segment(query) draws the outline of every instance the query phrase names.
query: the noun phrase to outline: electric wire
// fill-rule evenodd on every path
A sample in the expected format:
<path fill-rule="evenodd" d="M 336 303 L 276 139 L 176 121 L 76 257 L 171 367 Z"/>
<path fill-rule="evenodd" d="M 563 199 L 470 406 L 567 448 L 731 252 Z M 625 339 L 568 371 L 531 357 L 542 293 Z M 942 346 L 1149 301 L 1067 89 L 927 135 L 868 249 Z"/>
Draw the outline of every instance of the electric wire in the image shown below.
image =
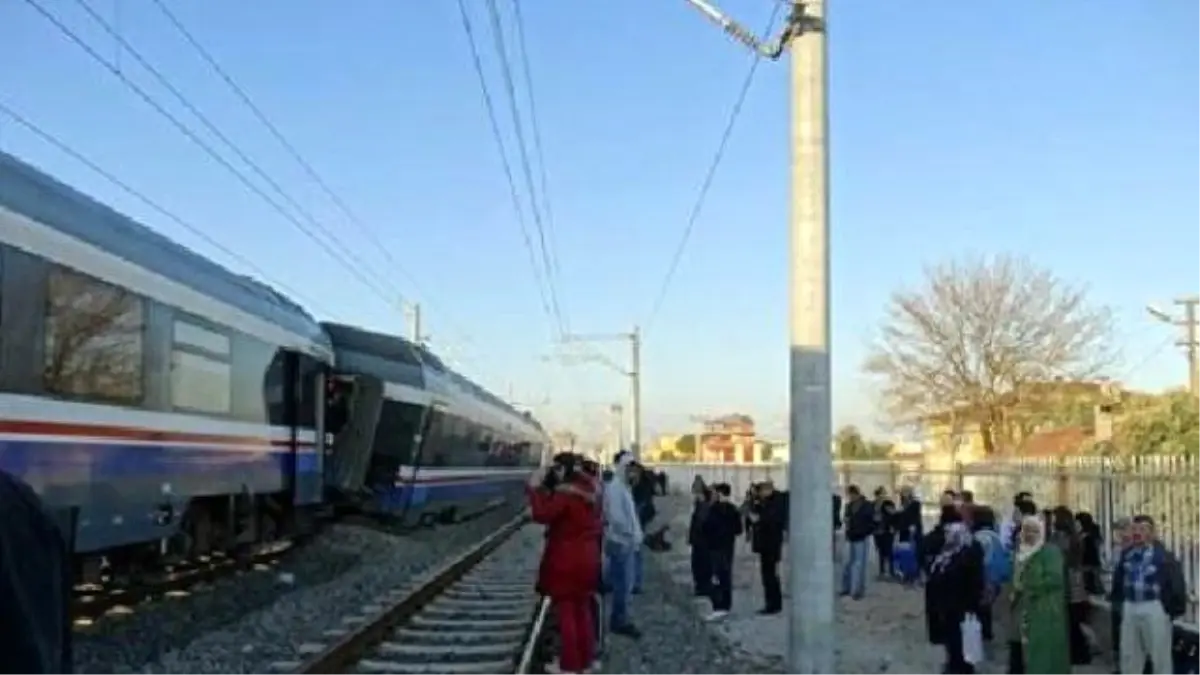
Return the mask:
<path fill-rule="evenodd" d="M 377 280 L 382 278 L 367 267 L 365 261 L 342 243 L 336 235 L 323 225 L 303 206 L 295 199 L 257 163 L 253 160 L 183 93 L 109 23 L 85 0 L 74 1 L 126 52 L 140 65 L 211 133 L 226 146 L 282 199 L 306 220 L 314 228 L 322 232 L 339 251 L 354 263 L 368 270 Z M 377 290 L 387 285 L 386 280 Z M 385 296 L 388 289 L 384 289 Z"/>
<path fill-rule="evenodd" d="M 422 295 L 429 295 L 415 277 L 392 253 L 382 240 L 375 228 L 363 221 L 347 203 L 329 184 L 244 89 L 167 5 L 163 0 L 151 0 L 168 21 L 202 59 L 225 83 L 235 95 L 340 211 L 367 236 L 384 258 L 389 266 L 403 277 Z"/>
<path fill-rule="evenodd" d="M 538 242 L 542 263 L 545 269 L 552 314 L 560 336 L 566 333 L 553 274 L 553 265 L 547 242 L 545 225 L 538 202 L 530 159 L 517 98 L 516 89 L 506 47 L 503 28 L 496 0 L 486 0 L 487 8 L 495 47 L 500 63 L 502 78 L 513 123 L 518 149 L 518 156 L 530 204 L 530 208 L 538 238 Z"/>
<path fill-rule="evenodd" d="M 71 146 L 65 141 L 42 128 L 0 100 L 0 111 L 10 119 L 47 143 L 83 165 L 162 216 L 175 223 L 257 274 L 264 281 L 298 299 L 327 315 L 333 315 L 328 310 L 299 291 L 275 279 L 250 259 L 233 250 L 211 236 L 198 226 L 188 221 L 135 188 Z"/>
<path fill-rule="evenodd" d="M 712 159 L 708 166 L 696 198 L 691 208 L 681 237 L 675 249 L 647 320 L 643 325 L 647 333 L 660 313 L 673 280 L 707 199 L 717 171 L 721 164 L 762 58 L 756 51 L 747 73 L 743 80 Z M 775 3 L 764 34 L 770 35 L 785 3 Z"/>
<path fill-rule="evenodd" d="M 546 220 L 551 258 L 553 264 L 552 273 L 557 289 L 561 293 L 561 272 L 559 252 L 557 241 L 557 232 L 550 194 L 547 168 L 534 90 L 532 73 L 525 34 L 525 24 L 520 0 L 512 0 L 518 47 L 526 89 L 530 123 L 534 144 L 534 153 L 538 167 L 542 207 Z M 560 306 L 564 328 L 569 331 L 569 317 L 564 306 Z"/>
<path fill-rule="evenodd" d="M 182 134 L 238 179 L 245 187 L 254 193 L 316 243 L 332 258 L 351 272 L 358 280 L 387 301 L 391 301 L 386 292 L 381 292 L 374 282 L 348 261 L 337 251 L 327 247 L 315 232 L 247 177 L 230 162 L 149 94 L 82 39 L 56 16 L 47 10 L 36 0 L 24 0 L 75 44 L 119 79 L 140 98 L 165 118 Z"/>
<path fill-rule="evenodd" d="M 476 73 L 491 131 L 501 162 L 516 217 L 529 259 L 543 310 L 548 318 L 553 322 L 555 316 L 547 296 L 545 285 L 529 231 L 513 173 L 505 149 L 492 97 L 487 82 L 475 37 L 474 28 L 464 0 L 457 0 L 462 26 L 467 39 L 473 66 Z"/>
<path fill-rule="evenodd" d="M 164 0 L 152 0 L 160 12 L 200 57 L 227 86 L 286 152 L 350 222 L 354 224 L 370 241 L 383 257 L 390 269 L 396 272 L 409 283 L 419 296 L 424 297 L 426 305 L 434 305 L 438 314 L 466 342 L 470 342 L 470 331 L 465 330 L 461 323 L 447 315 L 444 304 L 431 302 L 435 297 L 396 257 L 382 239 L 377 230 L 361 218 L 304 156 L 228 71 L 169 7 Z"/>

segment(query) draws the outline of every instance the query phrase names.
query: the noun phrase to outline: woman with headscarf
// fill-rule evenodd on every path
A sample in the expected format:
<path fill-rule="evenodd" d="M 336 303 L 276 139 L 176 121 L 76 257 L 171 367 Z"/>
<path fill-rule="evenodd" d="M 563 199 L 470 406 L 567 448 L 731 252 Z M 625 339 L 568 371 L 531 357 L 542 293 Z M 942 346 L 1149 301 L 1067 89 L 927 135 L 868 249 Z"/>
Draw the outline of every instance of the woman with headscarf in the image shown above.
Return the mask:
<path fill-rule="evenodd" d="M 1074 515 L 1070 509 L 1064 506 L 1058 506 L 1051 511 L 1051 533 L 1049 538 L 1062 552 L 1066 568 L 1066 581 L 1065 598 L 1067 609 L 1071 663 L 1075 665 L 1086 665 L 1091 663 L 1091 644 L 1084 627 L 1089 619 L 1090 599 L 1086 589 L 1083 560 L 1083 544 Z"/>
<path fill-rule="evenodd" d="M 1042 518 L 1031 516 L 1024 518 L 1020 527 L 1020 544 L 1015 560 L 1012 611 L 1024 661 L 1019 672 L 1044 674 L 1069 673 L 1071 666 L 1065 598 L 1066 594 L 1065 563 L 1059 546 L 1046 546 L 1046 528 Z"/>
<path fill-rule="evenodd" d="M 929 568 L 929 577 L 926 587 L 927 622 L 930 641 L 944 646 L 946 657 L 943 673 L 975 673 L 974 666 L 964 658 L 962 623 L 970 613 L 977 616 L 984 589 L 983 551 L 963 522 L 949 522 L 942 527 L 943 543 L 941 551 L 935 556 Z"/>

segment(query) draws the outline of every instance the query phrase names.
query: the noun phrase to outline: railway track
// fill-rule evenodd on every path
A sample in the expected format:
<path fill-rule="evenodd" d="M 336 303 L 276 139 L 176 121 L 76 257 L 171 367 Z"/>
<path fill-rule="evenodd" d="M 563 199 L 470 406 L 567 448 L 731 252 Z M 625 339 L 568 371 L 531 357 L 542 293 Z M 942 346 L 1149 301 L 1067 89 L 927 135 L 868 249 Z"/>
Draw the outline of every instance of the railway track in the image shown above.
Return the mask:
<path fill-rule="evenodd" d="M 362 608 L 360 613 L 342 618 L 342 627 L 326 631 L 327 644 L 314 643 L 299 646 L 305 661 L 273 663 L 274 672 L 311 673 L 388 673 L 395 674 L 448 673 L 458 675 L 535 672 L 541 664 L 548 605 L 533 588 L 543 539 L 540 528 L 528 527 L 528 518 L 522 515 L 438 570 L 388 594 L 377 603 Z"/>

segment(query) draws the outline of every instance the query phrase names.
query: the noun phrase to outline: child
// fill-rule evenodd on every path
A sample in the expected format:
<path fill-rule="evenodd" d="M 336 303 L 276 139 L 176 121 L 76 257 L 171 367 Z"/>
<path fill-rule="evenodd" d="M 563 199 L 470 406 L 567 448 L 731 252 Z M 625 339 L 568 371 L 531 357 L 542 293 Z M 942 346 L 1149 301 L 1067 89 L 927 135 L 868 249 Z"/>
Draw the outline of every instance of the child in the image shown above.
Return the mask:
<path fill-rule="evenodd" d="M 732 567 L 736 540 L 743 532 L 742 516 L 738 508 L 730 502 L 731 488 L 726 482 L 713 486 L 714 501 L 710 508 L 703 525 L 703 540 L 709 552 L 714 583 L 711 596 L 713 612 L 707 617 L 710 621 L 721 619 L 728 614 L 732 604 Z"/>

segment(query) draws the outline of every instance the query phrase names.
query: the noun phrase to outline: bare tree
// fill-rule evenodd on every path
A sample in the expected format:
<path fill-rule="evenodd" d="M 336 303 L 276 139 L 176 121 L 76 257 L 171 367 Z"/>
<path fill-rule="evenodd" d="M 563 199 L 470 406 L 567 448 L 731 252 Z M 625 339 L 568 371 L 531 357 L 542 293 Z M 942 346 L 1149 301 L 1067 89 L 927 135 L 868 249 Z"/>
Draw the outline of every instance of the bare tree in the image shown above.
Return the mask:
<path fill-rule="evenodd" d="M 1101 374 L 1114 360 L 1111 313 L 1105 308 L 1089 305 L 1085 289 L 1071 285 L 1024 259 L 1002 257 L 944 264 L 926 270 L 923 287 L 916 291 L 899 291 L 892 296 L 880 334 L 863 368 L 880 379 L 889 415 L 895 421 L 912 421 L 950 412 L 956 421 L 977 423 L 988 453 L 1010 440 L 1005 412 L 1020 401 L 1023 388 L 1060 379 L 1091 379 Z"/>

